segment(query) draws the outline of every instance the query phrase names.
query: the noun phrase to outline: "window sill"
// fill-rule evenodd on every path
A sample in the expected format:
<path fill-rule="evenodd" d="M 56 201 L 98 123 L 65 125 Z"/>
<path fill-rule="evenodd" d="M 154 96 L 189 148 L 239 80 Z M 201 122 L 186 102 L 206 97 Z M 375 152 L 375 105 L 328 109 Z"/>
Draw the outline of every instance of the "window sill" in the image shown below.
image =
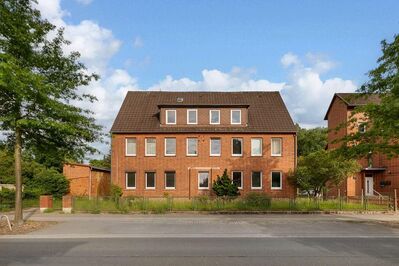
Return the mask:
<path fill-rule="evenodd" d="M 209 187 L 205 188 L 200 188 L 199 186 L 198 190 L 209 190 Z"/>
<path fill-rule="evenodd" d="M 136 154 L 125 154 L 126 157 L 136 157 Z"/>
<path fill-rule="evenodd" d="M 282 190 L 282 188 L 280 187 L 276 188 L 278 187 L 274 188 L 272 186 L 271 190 Z"/>
<path fill-rule="evenodd" d="M 282 157 L 282 155 L 280 154 L 273 154 L 270 156 L 275 157 Z"/>
<path fill-rule="evenodd" d="M 251 153 L 251 157 L 262 157 L 264 155 L 260 154 L 258 155 L 252 154 Z"/>
<path fill-rule="evenodd" d="M 216 154 L 218 155 L 214 154 L 210 154 L 210 157 L 220 157 L 222 155 L 220 154 Z"/>
<path fill-rule="evenodd" d="M 145 157 L 156 157 L 156 155 L 147 155 L 146 153 Z"/>
<path fill-rule="evenodd" d="M 233 157 L 242 157 L 244 155 L 240 154 L 232 154 Z"/>
<path fill-rule="evenodd" d="M 149 190 L 155 190 L 155 187 L 148 187 L 147 189 L 147 187 L 144 189 Z"/>
<path fill-rule="evenodd" d="M 251 187 L 251 190 L 262 190 L 262 187 Z"/>
<path fill-rule="evenodd" d="M 135 187 L 127 187 L 124 189 L 129 190 L 135 190 L 137 188 Z"/>
<path fill-rule="evenodd" d="M 172 154 L 174 155 L 170 154 L 166 155 L 168 154 L 163 155 L 166 157 L 176 157 L 176 154 Z"/>
<path fill-rule="evenodd" d="M 165 190 L 175 190 L 175 187 L 165 187 Z"/>
<path fill-rule="evenodd" d="M 187 157 L 198 157 L 198 155 L 194 155 L 186 154 Z"/>

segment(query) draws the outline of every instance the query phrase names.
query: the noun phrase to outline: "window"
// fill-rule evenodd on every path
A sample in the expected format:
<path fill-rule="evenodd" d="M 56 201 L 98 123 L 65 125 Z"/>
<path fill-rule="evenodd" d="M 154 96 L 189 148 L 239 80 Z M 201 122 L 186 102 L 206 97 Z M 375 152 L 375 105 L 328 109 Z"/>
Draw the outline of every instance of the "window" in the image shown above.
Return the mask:
<path fill-rule="evenodd" d="M 242 156 L 242 149 L 243 139 L 241 138 L 233 138 L 232 141 L 232 155 L 235 156 Z"/>
<path fill-rule="evenodd" d="M 176 154 L 176 138 L 165 138 L 165 156 L 175 156 Z"/>
<path fill-rule="evenodd" d="M 176 124 L 176 110 L 166 110 L 166 124 Z"/>
<path fill-rule="evenodd" d="M 241 110 L 231 110 L 231 124 L 241 124 Z"/>
<path fill-rule="evenodd" d="M 210 156 L 220 156 L 221 154 L 221 139 L 219 138 L 211 138 L 210 141 Z"/>
<path fill-rule="evenodd" d="M 233 171 L 232 174 L 232 182 L 237 185 L 238 188 L 241 189 L 243 188 L 243 177 L 242 179 L 243 173 L 239 171 Z"/>
<path fill-rule="evenodd" d="M 271 189 L 282 189 L 282 173 L 277 171 L 273 171 L 271 174 Z"/>
<path fill-rule="evenodd" d="M 209 187 L 209 173 L 207 172 L 199 172 L 198 175 L 198 188 L 201 189 L 208 189 Z"/>
<path fill-rule="evenodd" d="M 252 138 L 251 141 L 251 155 L 254 156 L 262 156 L 262 138 Z"/>
<path fill-rule="evenodd" d="M 146 138 L 145 141 L 145 156 L 156 156 L 156 139 L 154 138 Z"/>
<path fill-rule="evenodd" d="M 126 156 L 136 156 L 136 138 L 126 138 Z"/>
<path fill-rule="evenodd" d="M 197 110 L 195 109 L 191 109 L 187 110 L 187 124 L 197 124 Z"/>
<path fill-rule="evenodd" d="M 274 156 L 281 156 L 282 154 L 282 139 L 280 138 L 272 138 L 271 141 L 271 155 Z"/>
<path fill-rule="evenodd" d="M 220 110 L 210 110 L 210 124 L 220 124 Z"/>
<path fill-rule="evenodd" d="M 126 172 L 126 189 L 135 189 L 136 187 L 136 173 L 134 172 Z"/>
<path fill-rule="evenodd" d="M 358 132 L 362 134 L 366 132 L 366 123 L 360 123 L 358 126 Z"/>
<path fill-rule="evenodd" d="M 156 173 L 154 172 L 147 172 L 145 173 L 146 185 L 146 189 L 155 189 L 156 179 Z"/>
<path fill-rule="evenodd" d="M 187 138 L 187 156 L 197 156 L 198 154 L 198 148 L 197 146 L 198 142 L 197 138 Z"/>
<path fill-rule="evenodd" d="M 171 172 L 173 171 L 169 172 L 165 172 L 165 188 L 168 189 L 175 189 L 175 172 Z"/>
<path fill-rule="evenodd" d="M 251 177 L 251 188 L 254 189 L 261 189 L 262 187 L 262 172 L 258 171 L 253 171 Z"/>

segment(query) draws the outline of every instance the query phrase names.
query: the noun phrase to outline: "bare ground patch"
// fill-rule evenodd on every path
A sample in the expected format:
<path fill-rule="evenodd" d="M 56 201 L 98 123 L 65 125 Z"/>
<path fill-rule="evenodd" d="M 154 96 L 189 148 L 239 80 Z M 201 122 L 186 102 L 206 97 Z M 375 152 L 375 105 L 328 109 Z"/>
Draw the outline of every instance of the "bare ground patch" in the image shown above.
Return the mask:
<path fill-rule="evenodd" d="M 55 224 L 58 222 L 50 221 L 27 221 L 22 225 L 14 225 L 11 221 L 12 227 L 12 231 L 10 231 L 7 223 L 4 219 L 0 221 L 0 235 L 13 235 L 26 234 Z"/>

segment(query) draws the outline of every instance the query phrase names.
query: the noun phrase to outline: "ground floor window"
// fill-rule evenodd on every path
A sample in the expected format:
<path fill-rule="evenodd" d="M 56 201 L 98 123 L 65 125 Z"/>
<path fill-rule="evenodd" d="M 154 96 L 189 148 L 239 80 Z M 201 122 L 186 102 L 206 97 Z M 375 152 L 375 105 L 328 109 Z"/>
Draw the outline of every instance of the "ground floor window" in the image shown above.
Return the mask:
<path fill-rule="evenodd" d="M 155 188 L 156 173 L 154 172 L 147 172 L 145 173 L 146 185 L 146 189 L 155 189 Z"/>
<path fill-rule="evenodd" d="M 239 189 L 242 189 L 243 187 L 243 173 L 240 171 L 233 171 L 232 174 L 232 180 L 234 184 L 236 184 Z"/>
<path fill-rule="evenodd" d="M 134 172 L 126 172 L 126 188 L 129 189 L 135 189 L 136 187 L 136 173 Z"/>
<path fill-rule="evenodd" d="M 198 175 L 198 188 L 201 189 L 208 189 L 209 187 L 209 172 L 199 172 Z"/>
<path fill-rule="evenodd" d="M 175 189 L 175 172 L 169 171 L 171 172 L 165 172 L 165 188 L 168 189 Z"/>
<path fill-rule="evenodd" d="M 254 189 L 261 189 L 262 187 L 262 172 L 258 171 L 253 171 L 251 175 L 251 188 Z"/>
<path fill-rule="evenodd" d="M 282 173 L 278 171 L 273 171 L 271 174 L 271 188 L 274 189 L 282 189 Z"/>

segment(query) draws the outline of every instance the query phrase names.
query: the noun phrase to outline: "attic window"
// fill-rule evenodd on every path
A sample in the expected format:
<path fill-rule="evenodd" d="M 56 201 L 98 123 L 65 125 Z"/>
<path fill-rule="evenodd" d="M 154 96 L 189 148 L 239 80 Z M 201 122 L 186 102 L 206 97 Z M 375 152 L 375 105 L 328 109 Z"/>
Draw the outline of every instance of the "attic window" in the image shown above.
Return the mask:
<path fill-rule="evenodd" d="M 177 99 L 177 103 L 181 103 L 185 100 L 183 98 L 179 97 Z"/>

